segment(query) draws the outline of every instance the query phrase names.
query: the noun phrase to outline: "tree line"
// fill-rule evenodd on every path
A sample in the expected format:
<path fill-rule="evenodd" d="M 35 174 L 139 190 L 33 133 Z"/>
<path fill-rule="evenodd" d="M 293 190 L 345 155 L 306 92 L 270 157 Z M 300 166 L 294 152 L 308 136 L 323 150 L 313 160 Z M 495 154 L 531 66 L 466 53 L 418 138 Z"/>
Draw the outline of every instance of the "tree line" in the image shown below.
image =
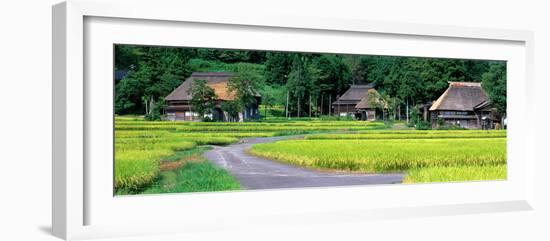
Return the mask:
<path fill-rule="evenodd" d="M 115 45 L 115 70 L 127 70 L 128 74 L 121 80 L 115 84 L 115 114 L 144 114 L 147 106 L 150 112 L 162 108 L 162 99 L 178 86 L 193 72 L 232 72 L 242 76 L 254 77 L 253 87 L 261 94 L 263 105 L 284 105 L 288 116 L 298 117 L 326 115 L 331 113 L 330 105 L 353 84 L 374 84 L 385 104 L 380 108 L 387 109 L 391 116 L 404 116 L 410 112 L 404 111 L 416 105 L 428 103 L 438 98 L 448 86 L 448 81 L 480 82 L 496 108 L 503 114 L 506 109 L 506 63 L 502 61 L 408 57 L 307 53 L 201 48 L 187 48 Z"/>

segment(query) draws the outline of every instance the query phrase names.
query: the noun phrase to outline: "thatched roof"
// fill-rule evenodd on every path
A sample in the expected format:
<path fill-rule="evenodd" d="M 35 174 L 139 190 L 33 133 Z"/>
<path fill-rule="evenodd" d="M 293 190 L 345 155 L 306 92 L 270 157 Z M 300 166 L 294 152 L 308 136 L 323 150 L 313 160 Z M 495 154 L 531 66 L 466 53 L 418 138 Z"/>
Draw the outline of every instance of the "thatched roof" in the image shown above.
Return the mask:
<path fill-rule="evenodd" d="M 351 85 L 349 89 L 340 97 L 334 102 L 333 101 L 333 105 L 355 105 L 355 109 L 359 109 L 376 108 L 370 106 L 368 98 L 370 92 L 371 93 L 376 92 L 372 84 L 367 85 Z"/>
<path fill-rule="evenodd" d="M 493 107 L 491 101 L 488 99 L 480 103 L 474 107 L 474 110 L 478 110 L 489 109 Z"/>
<path fill-rule="evenodd" d="M 473 111 L 475 107 L 489 100 L 486 93 L 482 88 L 480 83 L 472 82 L 449 82 L 449 86 L 445 92 L 434 102 L 429 111 L 441 110 L 458 111 Z"/>
<path fill-rule="evenodd" d="M 205 80 L 207 85 L 213 89 L 216 95 L 218 100 L 235 100 L 235 95 L 227 89 L 227 84 L 229 80 L 233 75 L 232 73 L 220 72 L 195 72 L 188 78 L 178 87 L 167 96 L 166 95 L 165 100 L 171 101 L 176 100 L 191 100 L 191 95 L 189 91 L 194 79 Z"/>
<path fill-rule="evenodd" d="M 354 101 L 359 101 L 364 98 L 367 93 L 368 90 L 373 88 L 373 86 L 371 85 L 351 85 L 350 88 L 336 101 L 347 101 L 351 100 Z"/>

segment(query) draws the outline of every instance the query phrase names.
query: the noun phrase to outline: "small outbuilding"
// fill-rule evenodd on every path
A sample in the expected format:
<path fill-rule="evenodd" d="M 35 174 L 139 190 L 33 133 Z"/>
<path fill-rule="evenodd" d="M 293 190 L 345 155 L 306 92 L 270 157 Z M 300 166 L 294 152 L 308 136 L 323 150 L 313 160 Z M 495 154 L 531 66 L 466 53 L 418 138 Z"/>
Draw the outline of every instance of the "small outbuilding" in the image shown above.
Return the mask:
<path fill-rule="evenodd" d="M 480 82 L 449 82 L 449 85 L 445 92 L 434 102 L 430 108 L 430 117 L 433 129 L 443 124 L 444 125 L 455 125 L 469 129 L 493 129 L 493 122 L 496 118 L 496 112 L 492 106 L 487 94 L 482 87 Z"/>
<path fill-rule="evenodd" d="M 197 113 L 193 112 L 193 108 L 190 102 L 192 98 L 190 91 L 189 91 L 194 80 L 198 79 L 206 81 L 206 85 L 213 89 L 216 95 L 215 108 L 210 112 L 213 113 L 209 117 L 214 120 L 225 121 L 229 121 L 230 119 L 229 115 L 221 109 L 221 104 L 226 101 L 233 101 L 236 97 L 234 93 L 228 89 L 228 83 L 233 74 L 225 72 L 195 72 L 167 96 L 165 98 L 167 105 L 165 112 L 168 120 L 184 120 L 191 121 L 200 119 Z M 259 117 L 258 105 L 260 102 L 261 98 L 258 93 L 256 103 L 246 108 L 246 110 L 239 114 L 239 121 L 246 119 L 254 119 Z"/>
<path fill-rule="evenodd" d="M 357 119 L 364 120 L 376 120 L 376 106 L 373 106 L 373 102 L 372 97 L 379 96 L 377 91 L 374 89 L 374 85 L 370 84 L 368 85 L 351 85 L 349 89 L 332 104 L 333 109 L 335 114 L 339 116 L 353 116 Z"/>

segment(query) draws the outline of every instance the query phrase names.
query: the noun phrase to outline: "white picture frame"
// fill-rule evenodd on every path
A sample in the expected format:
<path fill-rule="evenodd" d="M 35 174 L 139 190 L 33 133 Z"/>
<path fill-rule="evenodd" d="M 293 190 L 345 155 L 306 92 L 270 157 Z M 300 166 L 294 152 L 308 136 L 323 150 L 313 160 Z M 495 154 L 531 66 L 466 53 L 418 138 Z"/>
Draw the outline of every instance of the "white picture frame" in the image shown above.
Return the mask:
<path fill-rule="evenodd" d="M 181 14 L 184 2 L 170 1 L 154 4 L 156 11 L 150 11 L 152 3 L 134 2 L 116 1 L 72 0 L 53 6 L 53 117 L 52 218 L 53 234 L 64 239 L 77 239 L 147 234 L 172 233 L 239 227 L 246 225 L 265 227 L 272 225 L 291 225 L 298 222 L 327 223 L 362 220 L 523 210 L 533 209 L 535 161 L 534 152 L 534 126 L 527 117 L 534 111 L 530 107 L 532 88 L 533 35 L 530 31 L 504 30 L 338 19 L 300 18 L 285 16 L 212 16 L 192 11 Z M 510 115 L 508 137 L 509 177 L 507 181 L 362 187 L 343 187 L 284 190 L 158 195 L 117 198 L 104 194 L 113 191 L 101 189 L 109 185 L 109 181 L 103 182 L 94 177 L 112 175 L 112 170 L 103 170 L 103 166 L 90 161 L 97 141 L 112 142 L 100 134 L 90 139 L 91 132 L 98 133 L 90 118 L 95 122 L 113 112 L 95 112 L 96 104 L 90 104 L 90 98 L 96 100 L 95 95 L 112 95 L 112 91 L 84 80 L 108 72 L 93 58 L 89 59 L 91 47 L 95 56 L 108 44 L 119 42 L 116 36 L 109 35 L 113 30 L 128 29 L 134 26 L 146 31 L 159 31 L 149 36 L 166 36 L 167 27 L 174 33 L 163 40 L 136 34 L 124 39 L 122 43 L 178 46 L 252 48 L 264 49 L 395 55 L 468 58 L 483 59 L 487 57 L 509 61 L 509 76 L 517 77 L 508 81 Z M 293 46 L 282 40 L 276 43 L 253 46 L 235 36 L 233 41 L 222 47 L 217 42 L 201 43 L 200 37 L 184 44 L 178 36 L 178 29 L 205 33 L 219 31 L 237 32 L 258 39 L 280 35 L 296 37 L 302 43 L 313 38 L 330 38 L 343 41 L 370 41 L 377 49 L 362 49 L 351 43 L 349 49 L 311 44 L 308 48 L 305 44 Z M 199 208 L 206 208 L 205 203 L 222 207 L 231 205 L 234 212 L 228 208 L 206 213 Z M 318 204 L 310 204 L 308 200 L 325 200 L 330 197 L 330 203 L 347 202 L 343 209 L 322 201 Z M 433 44 L 441 49 L 425 47 L 411 50 L 407 47 L 417 43 Z M 268 209 L 253 203 L 279 202 L 279 208 Z M 161 210 L 172 210 L 161 217 L 147 209 L 155 206 Z M 446 194 L 439 200 L 424 200 L 418 196 L 437 197 L 444 189 Z M 101 119 L 106 125 L 98 128 L 113 128 L 107 124 L 113 119 Z M 282 201 L 289 197 L 301 200 L 293 203 Z M 379 198 L 362 199 L 375 192 Z M 177 215 L 179 211 L 189 214 L 185 219 Z M 389 42 L 403 48 L 388 48 Z M 91 77 L 85 68 L 95 68 Z M 401 198 L 406 195 L 417 196 L 408 200 Z M 142 209 L 139 216 L 131 211 Z M 113 100 L 106 97 L 105 105 Z M 389 197 L 396 197 L 399 201 L 392 201 Z M 97 151 L 108 156 L 108 151 Z M 367 202 L 369 207 L 360 207 Z"/>

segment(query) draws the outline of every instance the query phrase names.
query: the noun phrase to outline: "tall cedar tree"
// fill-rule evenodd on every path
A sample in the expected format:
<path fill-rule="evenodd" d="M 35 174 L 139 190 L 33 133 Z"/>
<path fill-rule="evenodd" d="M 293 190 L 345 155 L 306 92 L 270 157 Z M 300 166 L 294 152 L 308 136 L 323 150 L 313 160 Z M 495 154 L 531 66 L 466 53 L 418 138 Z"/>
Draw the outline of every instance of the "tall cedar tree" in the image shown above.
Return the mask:
<path fill-rule="evenodd" d="M 303 106 L 304 102 L 303 99 L 308 86 L 309 81 L 310 81 L 304 56 L 295 56 L 293 62 L 292 69 L 288 77 L 287 88 L 289 92 L 289 111 L 295 112 L 297 117 L 300 117 L 303 110 Z"/>
<path fill-rule="evenodd" d="M 264 56 L 266 56 L 265 63 L 265 79 L 266 83 L 271 84 L 276 84 L 283 85 L 287 83 L 293 59 L 292 58 L 294 54 L 289 53 L 275 52 L 269 52 Z"/>
<path fill-rule="evenodd" d="M 317 70 L 317 78 L 314 82 L 314 86 L 318 88 L 318 100 L 323 110 L 323 114 L 327 114 L 332 103 L 328 101 L 334 102 L 337 96 L 343 94 L 349 87 L 351 83 L 350 78 L 350 71 L 348 67 L 345 63 L 341 55 L 324 54 L 314 59 L 314 65 Z"/>

